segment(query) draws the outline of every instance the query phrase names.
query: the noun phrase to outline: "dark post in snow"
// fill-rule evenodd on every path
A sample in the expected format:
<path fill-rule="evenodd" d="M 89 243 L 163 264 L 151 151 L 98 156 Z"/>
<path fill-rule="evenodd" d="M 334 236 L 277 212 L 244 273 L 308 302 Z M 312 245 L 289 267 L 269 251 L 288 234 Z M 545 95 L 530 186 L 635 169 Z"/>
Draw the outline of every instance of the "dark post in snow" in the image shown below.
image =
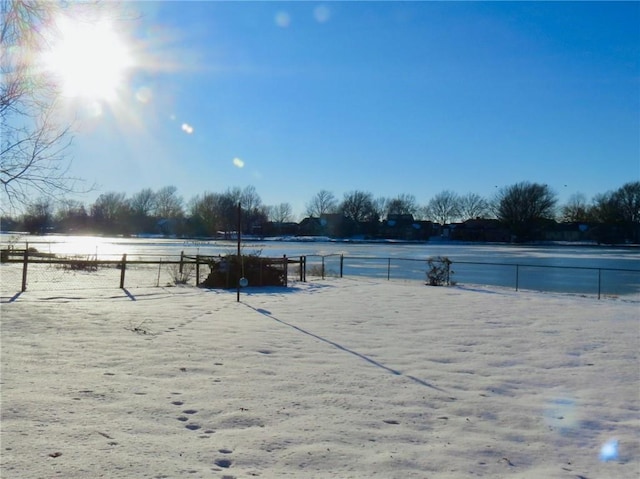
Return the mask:
<path fill-rule="evenodd" d="M 28 242 L 27 241 L 25 248 L 23 260 L 23 269 L 22 280 L 21 291 L 24 292 L 26 291 L 27 283 L 27 272 L 28 268 L 29 252 Z"/>
<path fill-rule="evenodd" d="M 127 255 L 123 254 L 122 258 L 121 267 L 120 287 L 120 289 L 124 289 L 125 276 L 126 268 L 126 263 Z"/>
<path fill-rule="evenodd" d="M 241 261 L 241 204 L 242 203 L 238 202 L 237 227 L 237 267 L 238 271 L 237 278 L 237 302 L 241 301 L 240 300 L 240 280 L 242 276 Z"/>

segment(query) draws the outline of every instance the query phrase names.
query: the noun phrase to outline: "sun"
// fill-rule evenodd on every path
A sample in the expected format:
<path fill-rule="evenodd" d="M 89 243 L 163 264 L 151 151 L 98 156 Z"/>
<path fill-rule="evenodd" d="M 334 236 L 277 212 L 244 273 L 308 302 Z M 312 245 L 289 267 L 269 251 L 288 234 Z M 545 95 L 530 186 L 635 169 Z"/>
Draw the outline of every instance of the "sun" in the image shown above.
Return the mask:
<path fill-rule="evenodd" d="M 129 73 L 134 66 L 134 60 L 131 52 L 123 38 L 114 28 L 113 24 L 104 20 L 89 22 L 61 16 L 56 23 L 55 34 L 43 56 L 44 67 L 63 95 L 67 97 L 106 103 L 115 101 L 118 95 L 118 91 L 124 87 Z"/>

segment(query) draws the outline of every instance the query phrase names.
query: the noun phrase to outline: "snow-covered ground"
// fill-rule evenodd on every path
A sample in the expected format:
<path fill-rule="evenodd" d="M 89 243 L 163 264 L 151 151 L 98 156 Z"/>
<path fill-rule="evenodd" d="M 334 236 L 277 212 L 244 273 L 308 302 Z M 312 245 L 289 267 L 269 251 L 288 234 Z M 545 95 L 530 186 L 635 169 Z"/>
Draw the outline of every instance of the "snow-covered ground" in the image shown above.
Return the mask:
<path fill-rule="evenodd" d="M 44 478 L 360 478 L 637 478 L 640 473 L 640 310 L 638 302 L 477 287 L 428 287 L 421 284 L 358 278 L 295 283 L 289 288 L 245 289 L 238 304 L 235 291 L 211 291 L 190 287 L 163 287 L 50 290 L 38 287 L 19 295 L 3 291 L 1 310 L 1 412 L 0 475 L 3 479 Z M 615 437 L 619 442 L 618 456 L 606 463 L 599 460 L 601 446 Z"/>

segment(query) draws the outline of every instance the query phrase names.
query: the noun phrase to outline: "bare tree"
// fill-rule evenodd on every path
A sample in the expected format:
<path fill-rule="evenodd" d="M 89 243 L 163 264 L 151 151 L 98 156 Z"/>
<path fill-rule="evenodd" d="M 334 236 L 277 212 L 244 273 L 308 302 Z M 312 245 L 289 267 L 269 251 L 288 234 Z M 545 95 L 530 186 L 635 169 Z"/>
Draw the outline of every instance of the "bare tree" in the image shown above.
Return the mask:
<path fill-rule="evenodd" d="M 0 65 L 2 77 L 0 88 L 0 124 L 2 131 L 0 150 L 0 181 L 3 195 L 11 207 L 27 204 L 33 195 L 48 196 L 57 196 L 77 190 L 79 180 L 70 176 L 67 149 L 72 139 L 70 125 L 60 125 L 56 120 L 56 90 L 37 66 L 38 53 L 46 49 L 46 40 L 41 33 L 43 25 L 50 24 L 61 8 L 59 2 L 11 0 L 0 0 L 1 15 L 0 30 Z"/>
<path fill-rule="evenodd" d="M 560 210 L 560 220 L 566 222 L 570 222 L 589 221 L 589 207 L 585 195 L 581 193 L 575 193 L 569 197 L 567 203 L 562 206 Z"/>
<path fill-rule="evenodd" d="M 269 219 L 276 223 L 283 223 L 288 222 L 292 220 L 292 206 L 288 203 L 281 203 L 274 206 L 269 207 Z"/>
<path fill-rule="evenodd" d="M 387 201 L 385 205 L 385 213 L 387 217 L 390 215 L 405 215 L 409 214 L 415 217 L 419 209 L 415 196 L 408 194 L 401 194 Z"/>
<path fill-rule="evenodd" d="M 326 190 L 321 190 L 313 197 L 306 207 L 306 216 L 318 218 L 325 214 L 335 213 L 338 208 L 338 204 L 334 194 Z"/>
<path fill-rule="evenodd" d="M 174 186 L 166 186 L 157 191 L 154 196 L 154 212 L 155 216 L 166 219 L 173 218 L 180 218 L 183 214 L 183 198 L 177 194 L 177 188 Z"/>
<path fill-rule="evenodd" d="M 532 238 L 544 222 L 553 219 L 555 215 L 556 196 L 548 185 L 528 182 L 522 182 L 504 188 L 499 191 L 496 198 L 497 218 L 509 227 L 518 240 L 527 240 Z"/>
<path fill-rule="evenodd" d="M 53 215 L 53 206 L 50 197 L 42 197 L 27 205 L 24 217 L 24 225 L 28 232 L 43 234 L 47 227 L 51 226 Z"/>
<path fill-rule="evenodd" d="M 222 221 L 220 217 L 219 202 L 221 195 L 216 193 L 206 192 L 201 196 L 199 195 L 191 200 L 189 208 L 190 217 L 194 224 L 197 234 L 208 235 L 215 235 L 220 227 Z"/>
<path fill-rule="evenodd" d="M 250 185 L 242 189 L 239 197 L 241 205 L 243 211 L 242 216 L 242 228 L 245 233 L 252 233 L 254 228 L 267 221 L 268 214 L 267 207 L 262 204 L 262 200 L 254 186 Z"/>
<path fill-rule="evenodd" d="M 429 202 L 426 209 L 427 217 L 431 220 L 442 225 L 449 223 L 454 220 L 459 216 L 459 203 L 457 194 L 449 190 L 445 190 L 434 196 Z"/>
<path fill-rule="evenodd" d="M 55 214 L 56 219 L 61 219 L 78 214 L 87 215 L 85 207 L 83 203 L 77 200 L 73 199 L 63 199 L 58 202 Z"/>
<path fill-rule="evenodd" d="M 155 209 L 156 203 L 156 196 L 151 188 L 145 188 L 132 196 L 129 200 L 130 207 L 133 215 L 137 217 L 146 217 L 151 215 Z"/>
<path fill-rule="evenodd" d="M 621 219 L 625 222 L 632 223 L 640 223 L 640 181 L 630 182 L 625 184 L 614 193 L 615 199 L 619 207 L 621 215 Z"/>
<path fill-rule="evenodd" d="M 254 227 L 266 221 L 267 214 L 260 198 L 253 186 L 249 186 L 243 189 L 236 187 L 228 189 L 225 193 L 217 193 L 207 192 L 192 199 L 188 207 L 192 225 L 200 234 L 213 235 L 222 232 L 226 235 L 236 230 L 238 218 L 238 204 L 240 203 L 242 210 L 242 228 L 244 232 L 251 232 Z"/>
<path fill-rule="evenodd" d="M 247 213 L 251 213 L 259 210 L 262 205 L 262 201 L 254 186 L 249 185 L 241 191 L 239 196 L 239 200 L 243 209 Z"/>
<path fill-rule="evenodd" d="M 345 194 L 343 201 L 340 206 L 340 209 L 346 218 L 348 218 L 355 222 L 364 222 L 378 220 L 378 214 L 374 202 L 373 197 L 371 193 L 356 190 Z"/>
<path fill-rule="evenodd" d="M 130 209 L 124 193 L 108 192 L 100 195 L 91 207 L 91 215 L 97 226 L 106 231 L 116 230 L 124 226 L 129 218 Z"/>
<path fill-rule="evenodd" d="M 607 224 L 613 224 L 620 221 L 620 213 L 619 206 L 616 200 L 614 192 L 608 191 L 610 192 L 596 194 L 593 198 L 591 206 L 589 208 L 589 217 L 592 218 L 595 222 Z"/>
<path fill-rule="evenodd" d="M 479 195 L 474 193 L 469 193 L 458 198 L 458 218 L 463 221 L 471 219 L 486 217 L 489 213 L 489 205 L 487 201 Z"/>
<path fill-rule="evenodd" d="M 636 223 L 640 222 L 640 182 L 631 182 L 624 185 L 616 191 L 598 194 L 594 197 L 593 202 L 589 210 L 589 214 L 590 218 L 597 222 L 610 224 L 621 223 Z"/>
<path fill-rule="evenodd" d="M 64 199 L 58 202 L 58 206 L 56 210 L 55 217 L 56 229 L 60 232 L 81 232 L 86 229 L 89 219 L 88 214 L 83 203 L 77 200 L 71 199 Z"/>
<path fill-rule="evenodd" d="M 378 197 L 373 199 L 373 207 L 374 213 L 369 221 L 375 220 L 376 221 L 385 216 L 387 211 L 387 207 L 390 200 L 384 197 Z"/>

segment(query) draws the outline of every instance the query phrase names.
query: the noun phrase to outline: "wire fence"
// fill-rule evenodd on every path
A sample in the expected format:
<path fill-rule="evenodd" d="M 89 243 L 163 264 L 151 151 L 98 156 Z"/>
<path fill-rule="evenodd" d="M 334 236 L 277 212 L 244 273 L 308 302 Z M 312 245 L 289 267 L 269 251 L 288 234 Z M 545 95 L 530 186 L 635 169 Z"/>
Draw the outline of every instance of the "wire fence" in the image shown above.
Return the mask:
<path fill-rule="evenodd" d="M 13 260 L 3 262 L 0 268 L 0 281 L 2 291 L 13 290 L 23 291 L 28 290 L 63 290 L 98 289 L 124 287 L 153 287 L 177 284 L 180 276 L 175 272 L 180 263 L 175 258 L 150 258 L 143 263 L 133 262 L 125 262 L 125 275 L 123 279 L 122 258 L 105 258 L 98 260 L 82 257 L 56 258 L 36 258 L 26 260 Z M 190 277 L 182 283 L 196 286 L 195 279 Z"/>
<path fill-rule="evenodd" d="M 256 262 L 250 262 L 249 256 L 241 256 L 242 260 L 238 262 L 235 255 L 221 256 L 187 256 L 183 254 L 179 256 L 136 256 L 134 260 L 128 260 L 126 254 L 121 256 L 87 256 L 73 255 L 61 257 L 52 254 L 33 252 L 26 250 L 3 250 L 0 265 L 0 290 L 4 296 L 13 292 L 31 290 L 65 290 L 118 288 L 168 287 L 180 285 L 192 286 L 205 285 L 214 269 L 219 273 L 219 266 L 225 261 L 239 266 L 238 276 L 234 276 L 235 270 L 230 271 L 223 280 L 223 287 L 235 287 L 244 274 L 251 278 L 252 286 L 274 285 L 274 271 L 277 285 L 287 286 L 290 274 L 302 280 L 304 272 L 303 257 L 299 259 L 283 257 L 279 258 L 258 258 L 257 267 L 249 270 L 249 266 L 255 266 Z M 290 264 L 298 265 L 298 268 L 288 268 Z"/>
<path fill-rule="evenodd" d="M 626 296 L 630 297 L 640 295 L 640 270 L 632 269 L 562 266 L 513 263 L 494 263 L 455 261 L 451 265 L 451 282 L 458 284 L 469 284 L 507 287 L 517 290 L 528 290 L 593 295 L 599 297 Z M 427 281 L 428 260 L 411 258 L 389 258 L 335 255 L 306 256 L 307 276 L 313 275 L 323 277 L 364 276 L 390 280 L 394 279 Z"/>
<path fill-rule="evenodd" d="M 137 256 L 135 261 L 127 261 L 126 256 L 116 257 L 69 256 L 62 258 L 47 254 L 29 255 L 22 251 L 12 251 L 9 255 L 5 249 L 0 267 L 0 286 L 3 296 L 26 290 L 67 290 L 82 289 L 164 287 L 179 285 L 200 285 L 208 274 L 211 258 L 206 257 L 166 256 Z M 487 263 L 456 261 L 451 264 L 447 276 L 453 283 L 467 285 L 484 285 L 505 287 L 517 290 L 530 290 L 592 295 L 599 298 L 617 296 L 640 297 L 640 270 L 505 263 Z M 270 264 L 283 269 L 285 285 L 289 279 L 304 281 L 308 278 L 347 277 L 368 277 L 390 280 L 403 280 L 427 282 L 428 265 L 426 259 L 332 255 L 306 255 L 299 258 L 270 259 Z M 251 286 L 259 286 L 255 280 Z"/>

